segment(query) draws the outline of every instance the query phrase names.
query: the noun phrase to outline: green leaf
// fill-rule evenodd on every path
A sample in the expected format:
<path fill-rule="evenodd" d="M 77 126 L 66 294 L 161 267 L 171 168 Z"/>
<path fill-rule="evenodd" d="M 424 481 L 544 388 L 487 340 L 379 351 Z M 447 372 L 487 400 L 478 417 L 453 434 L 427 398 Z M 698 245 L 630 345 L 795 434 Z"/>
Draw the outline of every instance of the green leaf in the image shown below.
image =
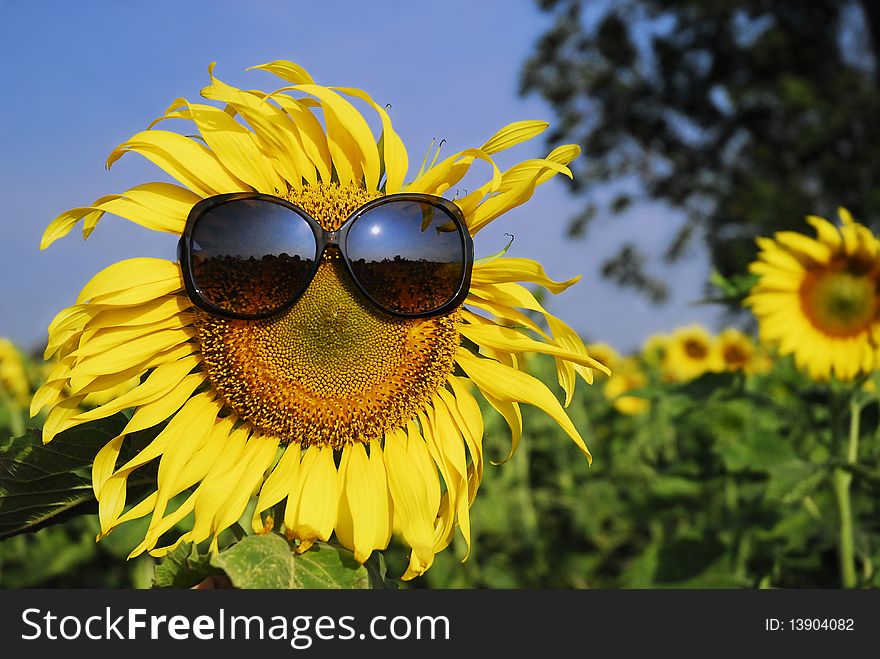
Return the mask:
<path fill-rule="evenodd" d="M 8 439 L 0 448 L 0 538 L 38 529 L 52 522 L 62 521 L 82 512 L 94 512 L 88 504 L 95 502 L 90 482 L 83 472 L 91 463 L 98 451 L 123 429 L 126 417 L 117 415 L 98 423 L 83 425 L 60 434 L 50 443 L 43 446 L 40 429 L 29 428 L 23 436 Z"/>
<path fill-rule="evenodd" d="M 712 372 L 708 372 L 689 382 L 669 387 L 671 393 L 685 396 L 691 399 L 696 404 L 700 404 L 709 398 L 718 391 L 725 391 L 730 389 L 736 378 L 736 374 L 728 372 L 718 373 Z"/>
<path fill-rule="evenodd" d="M 294 558 L 295 578 L 298 588 L 312 588 L 329 589 L 333 588 L 352 589 L 363 589 L 372 587 L 367 569 L 355 561 L 353 553 L 341 548 L 325 544 L 316 544 L 308 551 L 300 555 L 290 554 Z"/>
<path fill-rule="evenodd" d="M 97 524 L 80 523 L 69 525 L 57 525 L 35 534 L 21 535 L 7 540 L 0 544 L 0 559 L 2 566 L 0 573 L 0 588 L 16 588 L 55 587 L 58 580 L 68 575 L 80 575 L 86 565 L 95 560 L 99 552 L 95 539 Z M 84 521 L 85 517 L 76 521 Z"/>
<path fill-rule="evenodd" d="M 25 532 L 31 532 L 52 524 L 68 520 L 77 515 L 95 512 L 96 503 L 90 481 L 90 468 L 95 456 L 104 445 L 121 432 L 128 420 L 122 413 L 111 417 L 76 427 L 59 434 L 48 444 L 43 445 L 40 429 L 28 428 L 24 435 L 6 440 L 0 447 L 0 539 Z M 120 459 L 126 460 L 153 437 L 154 432 L 131 435 L 124 444 Z M 140 470 L 139 474 L 128 482 L 132 497 L 153 479 L 150 470 Z"/>
<path fill-rule="evenodd" d="M 200 554 L 197 547 L 189 543 L 183 543 L 167 554 L 164 558 L 156 567 L 153 582 L 153 588 L 190 588 L 198 584 L 206 578 L 222 574 L 222 569 L 211 565 L 211 554 Z"/>
<path fill-rule="evenodd" d="M 771 500 L 777 500 L 787 504 L 798 502 L 818 488 L 826 478 L 828 474 L 826 470 L 798 459 L 793 459 L 778 464 L 769 469 L 770 478 L 767 488 L 767 497 Z"/>
<path fill-rule="evenodd" d="M 399 584 L 395 581 L 387 577 L 387 567 L 385 562 L 384 555 L 376 550 L 364 564 L 364 568 L 367 570 L 370 582 L 371 589 L 399 589 Z"/>
<path fill-rule="evenodd" d="M 757 429 L 752 434 L 744 433 L 734 440 L 724 443 L 718 442 L 716 449 L 727 469 L 734 472 L 743 471 L 754 471 L 767 472 L 771 470 L 779 469 L 781 465 L 788 465 L 798 461 L 790 445 L 786 443 L 777 435 Z"/>
<path fill-rule="evenodd" d="M 692 479 L 673 475 L 658 475 L 651 483 L 650 491 L 654 496 L 662 498 L 685 498 L 699 495 L 703 489 L 701 483 Z"/>
<path fill-rule="evenodd" d="M 710 273 L 709 282 L 720 292 L 720 296 L 704 301 L 709 301 L 721 303 L 738 303 L 747 297 L 758 280 L 758 276 L 751 273 L 739 274 L 735 274 L 725 278 L 718 270 L 714 270 Z"/>
<path fill-rule="evenodd" d="M 286 539 L 276 534 L 247 536 L 230 548 L 214 556 L 211 560 L 211 565 L 222 569 L 230 578 L 235 587 L 247 589 L 363 589 L 372 586 L 368 569 L 356 562 L 351 552 L 327 544 L 317 543 L 305 553 L 297 556 Z"/>
<path fill-rule="evenodd" d="M 673 541 L 659 548 L 657 559 L 657 565 L 654 577 L 656 584 L 671 584 L 688 581 L 696 578 L 708 571 L 709 567 L 723 554 L 724 548 L 722 544 L 712 537 L 685 537 Z"/>

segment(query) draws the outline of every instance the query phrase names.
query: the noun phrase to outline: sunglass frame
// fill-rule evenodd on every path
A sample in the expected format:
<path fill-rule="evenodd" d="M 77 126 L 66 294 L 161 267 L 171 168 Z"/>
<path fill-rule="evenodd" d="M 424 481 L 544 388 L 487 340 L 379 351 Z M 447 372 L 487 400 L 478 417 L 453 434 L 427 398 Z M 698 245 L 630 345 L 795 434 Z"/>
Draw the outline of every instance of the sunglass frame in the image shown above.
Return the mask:
<path fill-rule="evenodd" d="M 383 196 L 366 203 L 353 212 L 336 231 L 327 231 L 306 211 L 289 201 L 269 194 L 250 192 L 236 192 L 211 196 L 196 203 L 190 211 L 178 245 L 178 258 L 182 272 L 186 291 L 190 299 L 197 307 L 214 315 L 237 320 L 258 320 L 272 317 L 289 309 L 307 290 L 319 268 L 325 251 L 331 245 L 336 247 L 340 253 L 348 273 L 360 293 L 381 310 L 394 316 L 406 318 L 423 318 L 441 315 L 452 311 L 463 303 L 469 291 L 473 267 L 474 253 L 473 240 L 468 231 L 463 213 L 454 202 L 434 195 L 415 193 L 401 193 Z M 314 264 L 305 284 L 299 292 L 276 309 L 253 314 L 232 312 L 216 305 L 205 297 L 196 282 L 192 259 L 193 233 L 199 220 L 204 214 L 220 205 L 241 200 L 263 200 L 283 206 L 299 215 L 310 227 L 315 238 L 316 250 Z M 347 253 L 346 244 L 349 231 L 360 216 L 377 207 L 393 202 L 408 202 L 427 203 L 445 212 L 455 225 L 461 242 L 464 261 L 461 278 L 453 296 L 439 308 L 417 313 L 407 313 L 387 308 L 372 296 L 357 278 Z"/>

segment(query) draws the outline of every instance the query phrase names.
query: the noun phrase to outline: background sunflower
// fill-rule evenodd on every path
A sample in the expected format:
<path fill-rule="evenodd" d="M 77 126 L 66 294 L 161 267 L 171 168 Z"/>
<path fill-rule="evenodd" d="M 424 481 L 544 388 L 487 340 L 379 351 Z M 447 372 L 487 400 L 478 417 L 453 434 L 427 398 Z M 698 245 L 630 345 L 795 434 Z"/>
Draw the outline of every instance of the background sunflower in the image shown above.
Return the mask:
<path fill-rule="evenodd" d="M 855 222 L 847 210 L 839 209 L 841 227 L 836 227 L 824 218 L 809 216 L 806 221 L 817 231 L 816 240 L 795 232 L 780 232 L 772 239 L 759 239 L 760 253 L 749 269 L 760 278 L 745 303 L 753 309 L 758 319 L 761 338 L 771 344 L 778 344 L 781 354 L 793 354 L 796 364 L 816 379 L 827 379 L 833 374 L 844 380 L 851 380 L 859 374 L 871 373 L 876 367 L 880 322 L 878 241 L 866 227 Z"/>

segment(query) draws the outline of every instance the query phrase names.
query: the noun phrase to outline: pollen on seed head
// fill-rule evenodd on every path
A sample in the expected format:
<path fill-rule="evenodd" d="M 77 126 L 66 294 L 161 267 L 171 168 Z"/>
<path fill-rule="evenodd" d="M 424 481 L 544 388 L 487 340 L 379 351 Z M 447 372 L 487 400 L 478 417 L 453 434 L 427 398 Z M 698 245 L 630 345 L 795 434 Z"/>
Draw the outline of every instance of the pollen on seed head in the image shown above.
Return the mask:
<path fill-rule="evenodd" d="M 423 408 L 454 368 L 454 353 L 459 343 L 458 312 L 425 319 L 404 319 L 385 313 L 366 300 L 355 286 L 334 249 L 327 251 L 310 286 L 290 309 L 270 318 L 256 321 L 231 320 L 200 312 L 195 323 L 209 381 L 236 415 L 285 442 L 328 445 L 338 448 L 351 441 L 368 441 L 405 422 Z M 289 197 L 322 224 L 326 230 L 334 230 L 360 206 L 376 196 L 360 189 L 333 186 L 306 187 Z"/>
<path fill-rule="evenodd" d="M 379 192 L 369 192 L 361 188 L 353 186 L 342 186 L 332 183 L 313 186 L 304 186 L 300 189 L 289 191 L 287 199 L 303 209 L 317 221 L 327 231 L 334 231 L 339 229 L 344 221 L 360 207 L 372 200 L 383 195 Z"/>

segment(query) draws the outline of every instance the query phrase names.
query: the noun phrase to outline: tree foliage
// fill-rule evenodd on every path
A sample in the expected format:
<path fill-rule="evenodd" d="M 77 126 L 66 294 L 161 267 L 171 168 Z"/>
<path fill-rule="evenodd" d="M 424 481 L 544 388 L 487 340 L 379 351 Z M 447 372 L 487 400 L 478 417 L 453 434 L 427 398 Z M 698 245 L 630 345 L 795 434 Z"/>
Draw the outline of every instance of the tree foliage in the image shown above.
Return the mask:
<path fill-rule="evenodd" d="M 572 186 L 587 201 L 584 211 L 570 223 L 570 234 L 581 236 L 596 213 L 620 214 L 637 198 L 661 201 L 684 214 L 685 221 L 671 230 L 664 258 L 678 260 L 692 243 L 704 242 L 714 267 L 727 276 L 741 271 L 754 255 L 754 237 L 783 229 L 802 229 L 804 214 L 832 215 L 841 204 L 869 225 L 880 213 L 880 0 L 816 0 L 809 2 L 777 2 L 773 0 L 609 0 L 602 2 L 571 0 L 539 0 L 540 7 L 555 18 L 522 71 L 522 92 L 541 94 L 560 116 L 547 142 L 574 141 L 586 151 Z M 659 301 L 664 297 L 664 285 L 646 274 L 646 258 L 628 243 L 604 265 L 604 275 L 622 284 L 633 286 Z M 609 203 L 598 204 L 596 190 L 609 182 L 618 193 Z"/>

